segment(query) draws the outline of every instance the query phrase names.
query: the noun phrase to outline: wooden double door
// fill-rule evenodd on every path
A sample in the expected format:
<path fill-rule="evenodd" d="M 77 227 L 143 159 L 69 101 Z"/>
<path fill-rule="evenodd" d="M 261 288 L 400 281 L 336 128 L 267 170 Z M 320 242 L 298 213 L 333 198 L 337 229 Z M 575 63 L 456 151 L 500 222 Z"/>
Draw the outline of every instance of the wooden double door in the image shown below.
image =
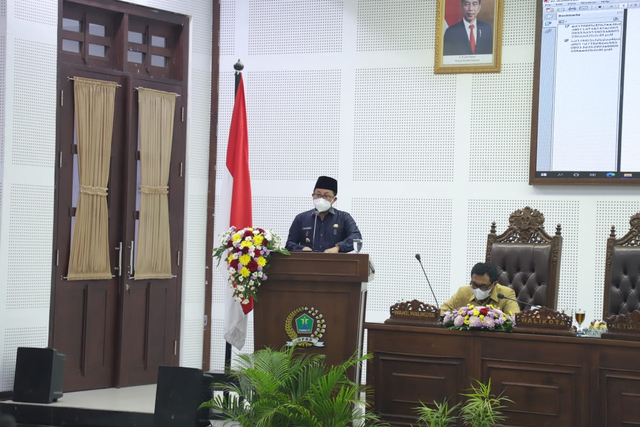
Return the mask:
<path fill-rule="evenodd" d="M 69 66 L 60 68 L 59 83 L 61 90 L 58 111 L 58 160 L 57 165 L 50 345 L 65 355 L 64 391 L 127 386 L 154 383 L 157 377 L 157 368 L 162 365 L 176 365 L 178 360 L 181 284 L 181 261 L 183 234 L 184 194 L 185 127 L 183 106 L 184 94 L 182 85 L 129 76 L 121 73 L 98 72 Z M 70 281 L 66 279 L 78 192 L 78 169 L 74 119 L 74 94 L 72 77 L 82 77 L 115 82 L 120 86 L 116 89 L 114 125 L 107 199 L 108 205 L 110 257 L 112 276 L 110 280 Z M 140 169 L 138 131 L 138 86 L 177 93 L 174 127 L 169 186 L 169 206 L 171 238 L 172 279 L 135 280 L 135 264 L 139 207 Z"/>

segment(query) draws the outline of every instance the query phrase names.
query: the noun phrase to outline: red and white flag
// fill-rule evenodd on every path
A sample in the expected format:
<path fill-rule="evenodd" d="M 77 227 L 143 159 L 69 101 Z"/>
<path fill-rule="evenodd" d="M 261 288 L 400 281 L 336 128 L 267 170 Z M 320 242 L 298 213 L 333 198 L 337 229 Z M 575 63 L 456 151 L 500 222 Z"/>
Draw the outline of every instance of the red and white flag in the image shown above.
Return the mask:
<path fill-rule="evenodd" d="M 458 0 L 446 0 L 445 7 L 445 18 L 444 23 L 445 25 L 444 30 L 453 25 L 461 21 L 462 17 L 461 2 Z"/>
<path fill-rule="evenodd" d="M 249 167 L 248 134 L 247 127 L 246 106 L 243 81 L 241 75 L 236 95 L 229 136 L 225 166 L 220 191 L 218 217 L 216 221 L 215 237 L 219 236 L 233 226 L 239 229 L 252 226 L 252 208 L 251 185 Z M 251 299 L 249 304 L 242 304 L 234 300 L 232 288 L 227 281 L 226 289 L 224 338 L 230 344 L 239 349 L 244 346 L 247 332 L 247 315 L 253 308 L 253 300 Z M 228 278 L 227 263 L 223 260 L 220 265 L 224 278 Z"/>

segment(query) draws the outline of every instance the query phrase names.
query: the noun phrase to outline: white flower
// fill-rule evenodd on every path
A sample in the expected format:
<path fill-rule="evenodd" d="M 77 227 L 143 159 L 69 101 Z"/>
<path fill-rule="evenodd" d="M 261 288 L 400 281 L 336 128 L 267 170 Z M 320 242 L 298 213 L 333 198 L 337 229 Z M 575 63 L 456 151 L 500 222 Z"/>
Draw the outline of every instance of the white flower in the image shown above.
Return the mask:
<path fill-rule="evenodd" d="M 242 300 L 241 304 L 245 305 L 249 304 L 249 300 L 247 299 L 243 299 L 245 300 Z"/>
<path fill-rule="evenodd" d="M 229 267 L 228 271 L 230 275 L 231 274 L 235 274 L 236 272 L 236 271 L 233 267 Z"/>
<path fill-rule="evenodd" d="M 233 299 L 237 302 L 240 302 L 242 299 L 239 297 L 237 296 Z"/>
<path fill-rule="evenodd" d="M 273 235 L 271 231 L 272 230 L 267 230 L 265 233 L 265 237 L 268 241 L 272 241 L 273 237 Z"/>
<path fill-rule="evenodd" d="M 258 272 L 257 275 L 257 277 L 261 278 L 263 275 L 263 273 L 262 272 Z"/>
<path fill-rule="evenodd" d="M 249 286 L 252 287 L 253 287 L 254 283 L 255 283 L 254 280 L 250 280 L 249 282 Z"/>
<path fill-rule="evenodd" d="M 244 292 L 245 288 L 246 287 L 242 285 L 238 285 L 237 288 L 238 291 L 240 292 Z"/>

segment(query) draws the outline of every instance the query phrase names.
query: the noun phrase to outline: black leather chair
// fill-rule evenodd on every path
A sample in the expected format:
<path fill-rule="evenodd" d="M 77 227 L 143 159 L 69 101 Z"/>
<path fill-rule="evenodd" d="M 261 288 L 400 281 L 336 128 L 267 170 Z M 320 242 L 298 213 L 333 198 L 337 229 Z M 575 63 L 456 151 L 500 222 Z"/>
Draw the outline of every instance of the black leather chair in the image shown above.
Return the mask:
<path fill-rule="evenodd" d="M 514 290 L 519 301 L 521 310 L 529 309 L 531 305 L 540 305 L 556 310 L 557 304 L 562 241 L 560 224 L 557 225 L 555 235 L 551 237 L 544 229 L 544 217 L 542 213 L 529 207 L 511 213 L 509 220 L 509 226 L 504 233 L 497 235 L 494 221 L 487 239 L 486 262 L 490 262 L 495 265 L 500 273 L 498 281 L 501 285 L 508 286 Z"/>
<path fill-rule="evenodd" d="M 620 239 L 616 238 L 615 226 L 612 226 L 610 236 L 607 241 L 603 316 L 605 318 L 609 316 L 629 313 L 640 309 L 640 213 L 637 213 L 630 218 L 630 230 Z"/>

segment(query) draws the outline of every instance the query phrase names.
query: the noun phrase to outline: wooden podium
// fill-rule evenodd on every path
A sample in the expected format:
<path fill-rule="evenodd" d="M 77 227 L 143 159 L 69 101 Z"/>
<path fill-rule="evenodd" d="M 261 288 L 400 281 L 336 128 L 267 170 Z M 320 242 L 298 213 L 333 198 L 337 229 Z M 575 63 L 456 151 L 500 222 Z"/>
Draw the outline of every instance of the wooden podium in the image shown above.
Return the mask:
<path fill-rule="evenodd" d="M 287 345 L 296 344 L 298 352 L 326 354 L 327 365 L 341 364 L 356 352 L 360 355 L 362 350 L 363 328 L 366 300 L 367 283 L 370 279 L 369 256 L 365 254 L 345 253 L 334 254 L 305 252 L 296 252 L 289 255 L 273 254 L 267 280 L 260 288 L 254 310 L 254 350 L 266 347 L 280 349 Z M 359 378 L 359 366 L 353 374 L 352 379 Z"/>

